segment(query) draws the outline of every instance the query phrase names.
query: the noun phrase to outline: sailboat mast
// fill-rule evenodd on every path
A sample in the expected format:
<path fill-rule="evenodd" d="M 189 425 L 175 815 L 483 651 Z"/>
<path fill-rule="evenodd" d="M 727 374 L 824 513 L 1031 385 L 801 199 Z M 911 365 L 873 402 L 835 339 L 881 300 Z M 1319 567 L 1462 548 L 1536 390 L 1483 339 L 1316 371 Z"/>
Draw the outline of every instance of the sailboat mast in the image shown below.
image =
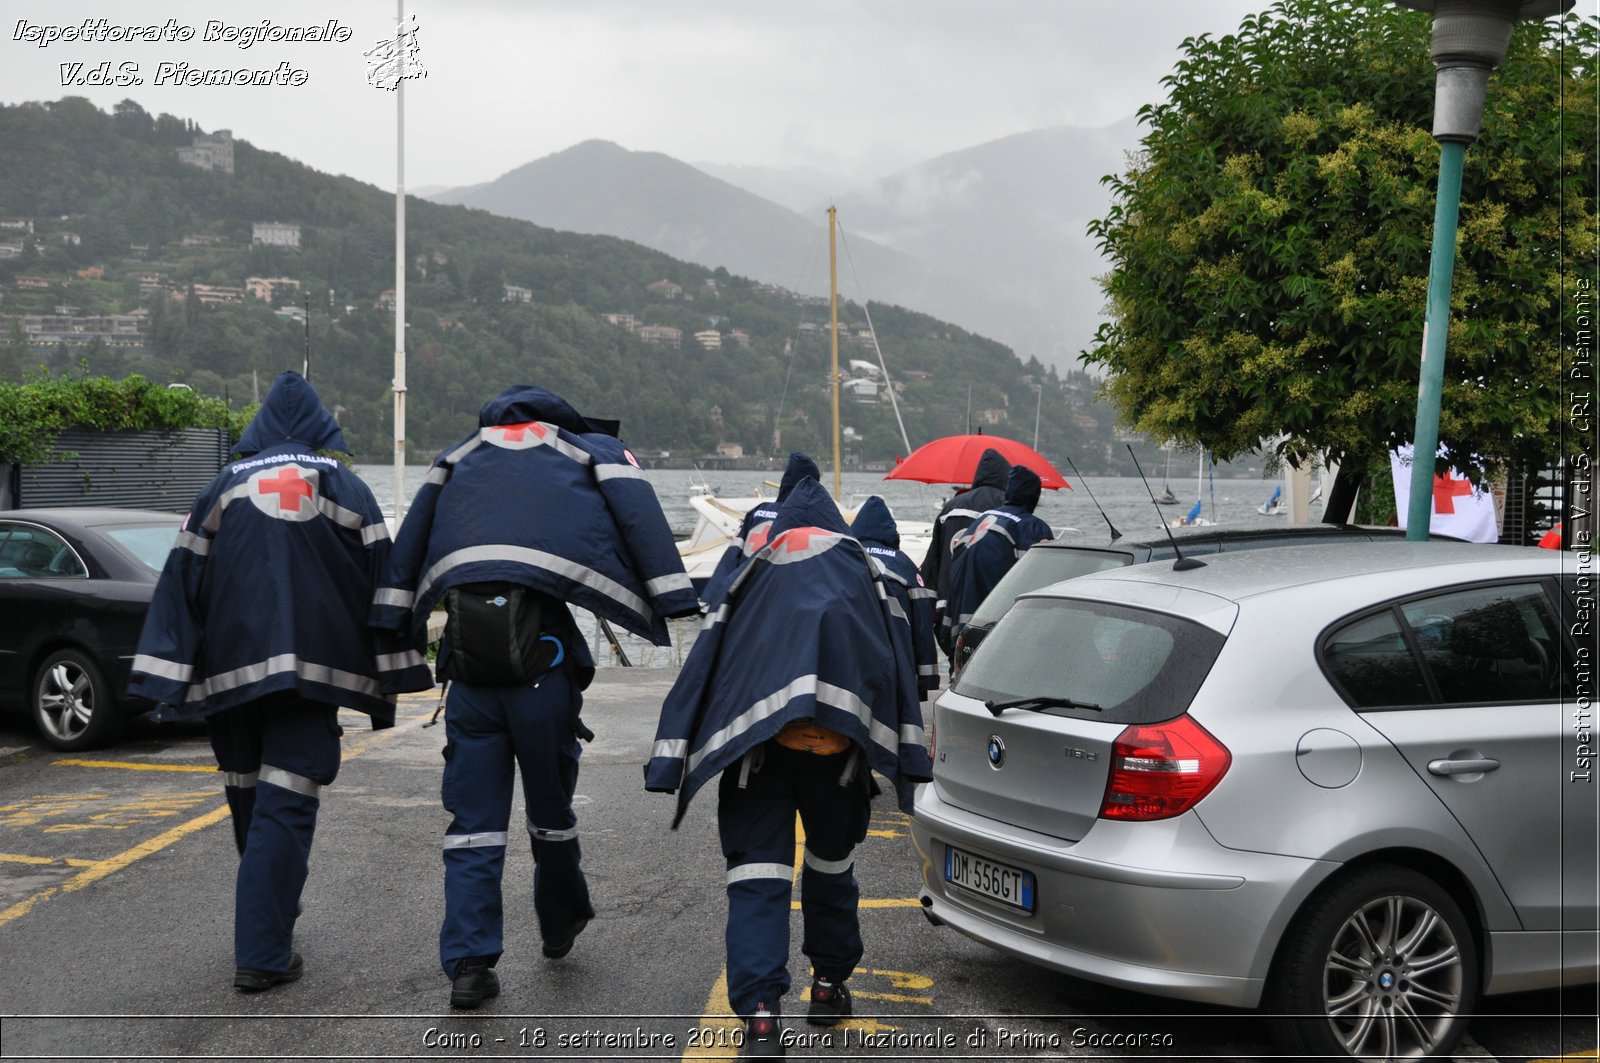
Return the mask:
<path fill-rule="evenodd" d="M 832 442 L 834 494 L 835 501 L 841 498 L 841 437 L 839 406 L 839 357 L 836 241 L 836 207 L 830 206 L 827 211 L 829 220 L 830 300 L 830 330 L 832 357 L 831 366 Z"/>
<path fill-rule="evenodd" d="M 397 0 L 397 57 L 399 65 L 396 87 L 397 115 L 395 278 L 395 342 L 393 387 L 394 405 L 394 513 L 397 524 L 404 517 L 405 412 L 406 380 L 405 319 L 405 203 L 404 180 L 404 83 L 405 77 L 404 0 Z"/>

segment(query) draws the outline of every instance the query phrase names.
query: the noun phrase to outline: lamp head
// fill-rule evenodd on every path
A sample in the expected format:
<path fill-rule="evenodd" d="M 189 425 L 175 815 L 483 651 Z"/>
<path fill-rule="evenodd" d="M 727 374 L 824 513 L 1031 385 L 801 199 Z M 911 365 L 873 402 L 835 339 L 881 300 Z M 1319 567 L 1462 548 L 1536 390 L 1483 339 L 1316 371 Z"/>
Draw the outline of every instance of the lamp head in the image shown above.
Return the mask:
<path fill-rule="evenodd" d="M 1488 77 L 1506 56 L 1512 29 L 1517 21 L 1539 19 L 1564 13 L 1572 8 L 1576 0 L 1393 0 L 1400 6 L 1433 14 L 1431 55 L 1437 69 L 1434 136 L 1441 141 L 1451 140 L 1472 143 L 1478 136 Z"/>

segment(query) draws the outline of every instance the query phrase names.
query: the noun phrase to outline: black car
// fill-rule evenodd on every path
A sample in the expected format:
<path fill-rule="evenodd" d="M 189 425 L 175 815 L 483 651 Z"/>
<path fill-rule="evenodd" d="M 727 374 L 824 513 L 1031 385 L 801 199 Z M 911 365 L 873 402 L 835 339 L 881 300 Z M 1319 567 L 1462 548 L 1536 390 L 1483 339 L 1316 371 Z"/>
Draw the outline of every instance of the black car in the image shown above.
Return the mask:
<path fill-rule="evenodd" d="M 124 696 L 137 641 L 161 569 L 183 523 L 184 515 L 127 508 L 0 510 L 0 702 L 26 704 L 46 742 L 61 750 L 82 750 L 114 740 L 130 717 L 149 711 L 150 704 Z"/>
<path fill-rule="evenodd" d="M 1185 557 L 1313 543 L 1385 539 L 1403 542 L 1405 532 L 1398 528 L 1349 525 L 1307 524 L 1280 528 L 1174 529 L 1170 542 L 1165 536 L 1135 539 L 1123 538 L 1097 545 L 1071 541 L 1046 541 L 1030 548 L 985 597 L 956 641 L 951 670 L 956 675 L 991 629 L 1019 595 L 1067 579 L 1102 570 L 1173 558 L 1179 549 Z"/>

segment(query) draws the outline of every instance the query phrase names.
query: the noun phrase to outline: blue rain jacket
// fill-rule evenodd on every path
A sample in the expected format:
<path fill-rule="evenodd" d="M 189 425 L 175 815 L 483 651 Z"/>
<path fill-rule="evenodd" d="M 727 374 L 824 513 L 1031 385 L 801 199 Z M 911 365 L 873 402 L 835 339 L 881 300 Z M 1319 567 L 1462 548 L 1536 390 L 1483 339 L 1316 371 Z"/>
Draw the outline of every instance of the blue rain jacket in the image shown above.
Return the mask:
<path fill-rule="evenodd" d="M 872 558 L 880 565 L 885 587 L 901 611 L 910 635 L 919 693 L 923 699 L 939 686 L 936 643 L 934 637 L 934 590 L 925 586 L 915 563 L 898 548 L 900 540 L 897 523 L 882 497 L 870 496 L 859 508 L 851 525 L 851 534 L 860 541 Z"/>
<path fill-rule="evenodd" d="M 975 469 L 972 487 L 948 500 L 935 518 L 932 538 L 920 569 L 925 584 L 936 592 L 935 608 L 936 640 L 947 655 L 954 649 L 949 637 L 950 624 L 946 616 L 949 585 L 949 570 L 954 538 L 983 512 L 1004 503 L 1010 465 L 999 451 L 991 448 L 984 451 Z"/>
<path fill-rule="evenodd" d="M 675 828 L 696 791 L 751 749 L 773 737 L 789 722 L 807 718 L 852 740 L 873 770 L 895 783 L 900 809 L 910 812 L 913 783 L 932 778 L 906 627 L 894 616 L 881 578 L 862 544 L 851 536 L 834 502 L 815 479 L 799 482 L 779 511 L 766 544 L 738 571 L 722 603 L 711 612 L 663 706 L 652 756 L 645 769 L 646 790 L 678 793 Z"/>
<path fill-rule="evenodd" d="M 447 589 L 462 584 L 501 581 L 518 583 L 587 610 L 659 645 L 670 644 L 665 618 L 697 615 L 700 607 L 655 494 L 633 456 L 615 434 L 616 424 L 585 418 L 560 397 L 540 387 L 518 385 L 503 392 L 480 409 L 480 429 L 437 457 L 397 536 L 387 579 L 372 601 L 371 624 L 382 629 L 408 631 L 415 647 L 425 643 L 427 619 Z M 424 673 L 393 677 L 393 690 L 425 689 L 433 683 Z"/>
<path fill-rule="evenodd" d="M 726 593 L 727 585 L 743 562 L 763 546 L 779 508 L 796 485 L 806 477 L 820 480 L 820 473 L 813 459 L 801 452 L 791 452 L 776 499 L 759 503 L 747 512 L 736 535 L 724 552 L 706 585 L 705 600 L 714 605 Z"/>
<path fill-rule="evenodd" d="M 369 713 L 376 728 L 393 724 L 394 702 L 380 690 L 379 665 L 402 666 L 409 660 L 401 647 L 375 636 L 366 625 L 367 607 L 388 565 L 391 543 L 383 517 L 367 485 L 351 470 L 317 451 L 347 449 L 339 427 L 308 382 L 294 372 L 280 375 L 235 449 L 235 459 L 199 494 L 160 576 L 138 645 L 128 693 L 158 702 L 157 720 L 201 717 L 281 691 Z"/>
<path fill-rule="evenodd" d="M 1041 494 L 1041 481 L 1037 474 L 1024 466 L 1016 465 L 1010 471 L 1005 504 L 982 514 L 958 537 L 950 567 L 948 602 L 944 617 L 949 624 L 949 638 L 953 641 L 962 631 L 981 602 L 1028 548 L 1038 542 L 1053 538 L 1053 531 L 1047 523 L 1033 513 Z"/>

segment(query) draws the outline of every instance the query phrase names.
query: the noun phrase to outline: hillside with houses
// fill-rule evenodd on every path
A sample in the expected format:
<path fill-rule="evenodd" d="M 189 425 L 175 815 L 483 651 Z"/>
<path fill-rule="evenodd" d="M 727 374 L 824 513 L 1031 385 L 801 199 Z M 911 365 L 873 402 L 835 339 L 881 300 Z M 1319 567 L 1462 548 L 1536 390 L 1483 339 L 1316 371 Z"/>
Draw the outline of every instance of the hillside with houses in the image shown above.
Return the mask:
<path fill-rule="evenodd" d="M 0 379 L 85 373 L 183 383 L 242 408 L 281 370 L 305 365 L 360 456 L 380 457 L 390 452 L 394 282 L 392 192 L 314 170 L 237 138 L 126 102 L 106 114 L 82 99 L 0 107 L 0 305 Z M 541 383 L 597 415 L 622 419 L 625 437 L 644 456 L 749 458 L 829 448 L 831 347 L 828 300 L 707 264 L 686 262 L 620 239 L 560 232 L 476 210 L 411 199 L 407 217 L 408 434 L 414 460 L 424 460 L 471 429 L 482 401 L 511 383 Z M 904 453 L 896 407 L 913 447 L 929 438 L 979 427 L 1040 445 L 1090 470 L 1121 471 L 1110 415 L 1087 375 L 1058 373 L 987 338 L 894 305 L 843 301 L 839 311 L 839 357 L 847 463 L 871 468 Z"/>

